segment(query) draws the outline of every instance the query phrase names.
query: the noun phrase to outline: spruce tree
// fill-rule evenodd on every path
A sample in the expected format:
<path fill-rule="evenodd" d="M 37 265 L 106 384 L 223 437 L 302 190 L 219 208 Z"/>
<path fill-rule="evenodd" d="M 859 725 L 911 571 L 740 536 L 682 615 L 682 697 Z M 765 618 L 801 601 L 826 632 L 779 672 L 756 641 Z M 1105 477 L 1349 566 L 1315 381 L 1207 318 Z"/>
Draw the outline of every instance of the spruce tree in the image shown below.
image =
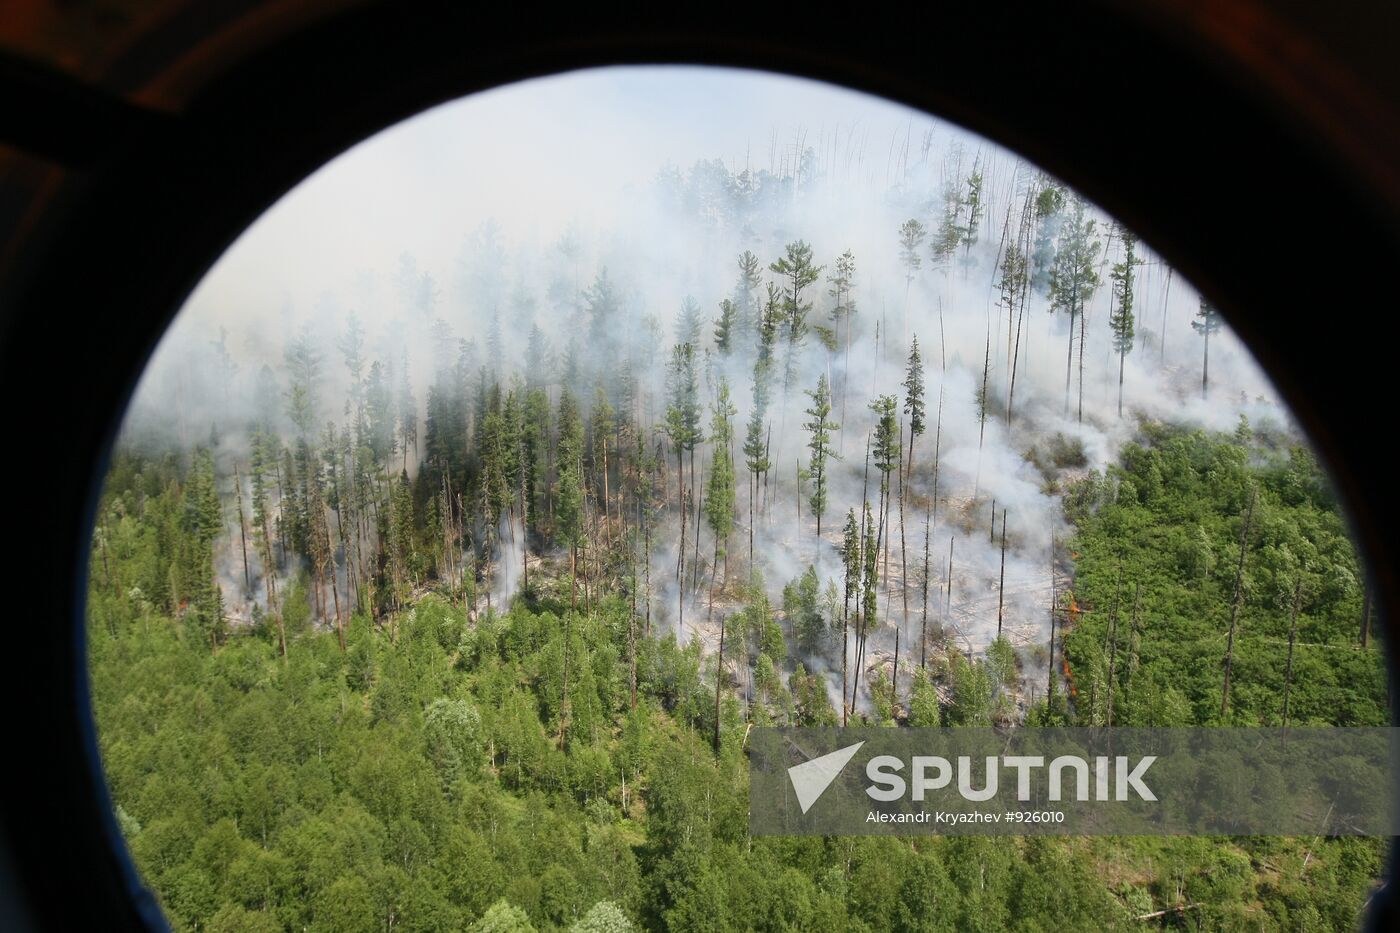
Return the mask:
<path fill-rule="evenodd" d="M 318 422 L 319 387 L 321 380 L 321 355 L 315 351 L 309 328 L 299 333 L 287 346 L 284 357 L 288 372 L 289 384 L 285 394 L 287 415 L 301 436 L 308 436 Z"/>
<path fill-rule="evenodd" d="M 277 568 L 268 518 L 270 510 L 266 476 L 268 465 L 268 447 L 267 438 L 259 427 L 254 431 L 251 442 L 250 475 L 252 521 L 255 547 L 261 561 L 266 592 L 267 610 L 276 619 L 279 649 L 282 656 L 286 658 L 286 640 L 282 617 L 277 601 Z"/>
<path fill-rule="evenodd" d="M 805 410 L 810 419 L 804 426 L 810 435 L 807 445 L 810 454 L 808 467 L 813 483 L 809 503 L 816 520 L 816 532 L 819 547 L 822 517 L 826 511 L 829 485 L 827 461 L 840 458 L 831 447 L 831 432 L 838 429 L 839 425 L 830 421 L 829 417 L 832 409 L 830 389 L 826 374 L 821 373 L 815 390 L 808 390 L 807 394 L 811 400 L 811 407 Z"/>
<path fill-rule="evenodd" d="M 908 459 L 904 475 L 909 476 L 912 470 L 915 440 L 926 431 L 926 411 L 924 398 L 925 390 L 922 362 L 917 336 L 913 336 L 903 384 L 905 395 L 903 411 L 909 418 L 910 431 Z"/>
<path fill-rule="evenodd" d="M 698 350 L 700 346 L 700 340 L 703 323 L 700 306 L 693 297 L 687 295 L 683 301 L 675 326 L 675 340 L 677 344 L 688 345 L 694 349 Z"/>
<path fill-rule="evenodd" d="M 525 376 L 528 388 L 533 389 L 543 387 L 549 380 L 549 350 L 548 339 L 538 325 L 532 324 L 529 332 L 525 356 Z"/>
<path fill-rule="evenodd" d="M 401 469 L 406 470 L 408 447 L 412 446 L 416 457 L 418 450 L 418 415 L 416 401 L 413 394 L 409 373 L 407 351 L 403 351 L 398 396 L 398 439 L 403 459 Z"/>
<path fill-rule="evenodd" d="M 737 259 L 739 274 L 732 299 L 735 312 L 734 338 L 737 346 L 744 348 L 745 352 L 758 331 L 760 311 L 758 291 L 762 279 L 761 260 L 749 250 L 745 250 Z"/>
<path fill-rule="evenodd" d="M 605 529 L 610 521 L 612 494 L 610 479 L 611 466 L 609 450 L 616 433 L 616 413 L 609 401 L 606 392 L 600 382 L 596 387 L 593 407 L 591 412 L 590 451 L 594 478 L 594 492 L 603 508 Z"/>
<path fill-rule="evenodd" d="M 733 350 L 738 328 L 737 322 L 738 314 L 735 303 L 728 298 L 720 301 L 720 315 L 715 321 L 714 339 L 716 349 L 722 356 L 729 356 Z"/>
<path fill-rule="evenodd" d="M 558 483 L 554 521 L 555 540 L 569 550 L 570 564 L 571 610 L 577 606 L 577 563 L 578 549 L 583 542 L 583 489 L 582 462 L 584 439 L 583 426 L 577 403 L 566 387 L 561 393 L 557 419 L 559 434 L 557 459 Z"/>
<path fill-rule="evenodd" d="M 934 265 L 945 268 L 949 259 L 956 251 L 962 240 L 963 229 L 959 222 L 963 206 L 963 188 L 957 181 L 950 179 L 944 183 L 943 194 L 944 209 L 937 229 L 934 234 L 931 246 Z"/>
<path fill-rule="evenodd" d="M 395 416 L 392 403 L 392 396 L 383 365 L 375 360 L 370 367 L 365 393 L 366 401 L 367 438 L 364 443 L 370 449 L 375 463 L 386 468 L 395 451 Z"/>
<path fill-rule="evenodd" d="M 584 293 L 583 297 L 589 322 L 589 344 L 592 361 L 598 373 L 609 373 L 617 358 L 616 336 L 618 331 L 617 320 L 622 305 L 605 267 L 600 269 L 592 285 Z"/>
<path fill-rule="evenodd" d="M 700 407 L 693 346 L 687 342 L 673 347 L 671 364 L 667 376 L 668 403 L 665 415 L 664 429 L 677 458 L 678 504 L 681 520 L 677 568 L 677 576 L 683 587 L 686 531 L 688 511 L 684 475 L 684 456 L 688 451 L 692 457 L 692 472 L 694 448 L 704 439 L 700 427 Z M 683 597 L 681 597 L 681 611 L 683 614 Z"/>
<path fill-rule="evenodd" d="M 358 439 L 363 438 L 366 430 L 365 388 L 364 330 L 355 312 L 351 311 L 347 318 L 346 332 L 337 343 L 349 378 L 349 399 L 347 403 L 347 410 L 350 417 L 350 424 L 346 429 Z"/>
<path fill-rule="evenodd" d="M 208 448 L 199 446 L 193 455 L 186 498 L 186 524 L 190 541 L 184 589 L 189 597 L 189 605 L 205 629 L 212 649 L 217 647 L 226 631 L 222 593 L 215 564 L 214 545 L 224 529 L 222 506 L 219 499 L 213 458 Z"/>
<path fill-rule="evenodd" d="M 541 386 L 527 389 L 525 400 L 521 435 L 523 484 L 522 490 L 524 519 L 522 523 L 527 537 L 539 533 L 541 520 L 547 513 L 546 497 L 548 486 L 548 450 L 550 434 L 551 412 L 547 393 Z"/>
<path fill-rule="evenodd" d="M 980 170 L 980 157 L 975 159 L 972 171 L 966 180 L 967 192 L 965 198 L 967 210 L 967 219 L 960 232 L 960 238 L 966 255 L 970 250 L 971 246 L 977 242 L 980 224 L 984 208 L 983 199 L 983 174 Z"/>
<path fill-rule="evenodd" d="M 706 512 L 707 520 L 722 549 L 733 527 L 733 511 L 735 499 L 733 459 L 730 452 L 732 437 L 732 419 L 737 410 L 732 402 L 727 380 L 721 377 L 716 400 L 712 408 L 710 441 L 714 449 L 706 495 Z"/>

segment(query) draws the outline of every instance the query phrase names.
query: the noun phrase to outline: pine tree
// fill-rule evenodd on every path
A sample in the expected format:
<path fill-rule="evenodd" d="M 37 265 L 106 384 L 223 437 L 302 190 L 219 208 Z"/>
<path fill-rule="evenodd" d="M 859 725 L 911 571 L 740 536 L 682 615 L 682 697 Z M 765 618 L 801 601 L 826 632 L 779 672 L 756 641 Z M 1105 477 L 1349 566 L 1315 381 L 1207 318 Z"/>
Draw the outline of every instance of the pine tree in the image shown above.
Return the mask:
<path fill-rule="evenodd" d="M 1069 318 L 1064 414 L 1068 414 L 1076 322 L 1079 326 L 1080 380 L 1078 420 L 1082 421 L 1083 395 L 1084 311 L 1101 281 L 1093 264 L 1102 244 L 1094 238 L 1095 221 L 1085 217 L 1085 202 L 1075 195 L 1071 215 L 1061 228 L 1054 263 L 1050 270 L 1050 310 L 1064 312 Z"/>
<path fill-rule="evenodd" d="M 919 253 L 919 248 L 927 236 L 927 230 L 924 224 L 918 220 L 911 218 L 901 225 L 898 232 L 900 250 L 899 255 L 900 261 L 905 270 L 906 288 L 906 300 L 909 286 L 917 275 L 922 263 Z"/>
<path fill-rule="evenodd" d="M 1031 255 L 1031 287 L 1043 294 L 1050 295 L 1051 274 L 1056 262 L 1056 241 L 1061 223 L 1066 194 L 1065 187 L 1043 176 L 1037 184 L 1034 201 L 1035 232 Z"/>
<path fill-rule="evenodd" d="M 752 399 L 743 448 L 749 476 L 749 552 L 750 575 L 752 577 L 755 515 L 755 501 L 758 494 L 759 480 L 770 468 L 766 437 L 772 348 L 775 331 L 774 323 L 771 318 L 764 321 L 756 360 L 753 368 Z"/>
<path fill-rule="evenodd" d="M 899 467 L 901 456 L 901 439 L 896 397 L 890 395 L 880 395 L 869 406 L 876 416 L 876 421 L 872 453 L 873 462 L 880 473 L 880 496 L 876 545 L 880 552 L 887 588 L 890 584 L 888 553 L 889 544 L 888 521 L 891 501 L 890 474 Z"/>
<path fill-rule="evenodd" d="M 999 304 L 1005 309 L 1007 316 L 1008 351 L 1007 368 L 1008 376 L 1006 418 L 1009 424 L 1012 417 L 1016 377 L 1019 361 L 1019 354 L 1026 295 L 1029 283 L 1026 257 L 1019 244 L 1013 242 L 1005 251 L 1000 268 L 1000 276 L 997 286 L 999 290 Z M 1014 340 L 1012 321 L 1014 311 L 1015 315 Z"/>
<path fill-rule="evenodd" d="M 812 264 L 812 249 L 805 241 L 800 240 L 787 244 L 784 256 L 770 264 L 770 270 L 786 279 L 782 297 L 783 329 L 786 345 L 784 376 L 784 390 L 788 391 L 796 374 L 796 364 L 808 331 L 807 316 L 812 307 L 812 302 L 805 299 L 804 291 L 818 280 L 823 267 Z"/>
<path fill-rule="evenodd" d="M 896 413 L 897 407 L 896 397 L 889 395 L 881 395 L 871 402 L 869 407 L 876 416 L 874 443 L 872 451 L 874 461 L 881 474 L 881 493 L 882 497 L 888 493 L 889 475 L 900 462 L 899 423 Z"/>
<path fill-rule="evenodd" d="M 844 329 L 844 361 L 841 377 L 841 420 L 845 423 L 850 367 L 850 352 L 853 341 L 852 337 L 853 319 L 856 312 L 856 306 L 852 293 L 855 281 L 856 268 L 854 254 L 848 248 L 835 262 L 834 270 L 826 279 L 831 286 L 827 293 L 834 299 L 831 318 L 833 332 L 840 334 Z"/>
<path fill-rule="evenodd" d="M 865 500 L 862 524 L 864 528 L 862 547 L 864 564 L 863 571 L 863 590 L 861 600 L 862 609 L 856 654 L 856 668 L 852 680 L 851 709 L 854 713 L 855 702 L 868 634 L 876 626 L 878 578 L 877 561 L 878 550 L 877 535 L 869 503 Z"/>
<path fill-rule="evenodd" d="M 861 580 L 861 538 L 853 508 L 848 511 L 843 531 L 842 556 L 843 560 L 844 580 L 842 619 L 842 695 L 845 696 L 849 677 L 847 669 L 850 607 L 854 599 L 858 611 Z M 845 723 L 845 708 L 843 702 L 843 726 Z"/>
<path fill-rule="evenodd" d="M 907 334 L 909 317 L 909 296 L 910 288 L 922 264 L 918 249 L 928 234 L 925 227 L 919 220 L 910 218 L 899 227 L 898 235 L 900 248 L 899 253 L 900 262 L 904 268 L 906 285 L 903 306 L 903 333 Z"/>
<path fill-rule="evenodd" d="M 856 309 L 852 294 L 856 268 L 853 253 L 848 249 L 836 259 L 832 272 L 826 277 L 829 285 L 828 294 L 834 301 L 830 314 L 830 319 L 834 329 L 839 330 L 844 324 L 845 344 L 849 349 L 851 326 L 851 319 Z"/>
<path fill-rule="evenodd" d="M 728 381 L 721 376 L 712 414 L 711 428 L 712 458 L 704 500 L 705 517 L 714 541 L 713 560 L 710 588 L 710 613 L 712 621 L 715 580 L 718 575 L 719 560 L 724 559 L 727 569 L 727 543 L 733 528 L 736 496 L 734 463 L 731 449 L 732 435 L 732 419 L 737 410 L 731 401 Z"/>
<path fill-rule="evenodd" d="M 1203 339 L 1202 398 L 1206 397 L 1208 393 L 1209 351 L 1210 336 L 1221 329 L 1223 321 L 1214 305 L 1202 297 L 1196 319 L 1191 322 L 1192 327 Z"/>
<path fill-rule="evenodd" d="M 1113 347 L 1120 359 L 1118 378 L 1118 416 L 1122 418 L 1124 374 L 1126 355 L 1132 351 L 1135 342 L 1134 319 L 1134 267 L 1140 262 L 1135 256 L 1136 238 L 1130 230 L 1122 229 L 1121 234 L 1124 250 L 1123 260 L 1115 264 L 1110 276 L 1113 282 L 1113 296 L 1115 307 L 1110 316 L 1109 323 L 1113 340 Z"/>

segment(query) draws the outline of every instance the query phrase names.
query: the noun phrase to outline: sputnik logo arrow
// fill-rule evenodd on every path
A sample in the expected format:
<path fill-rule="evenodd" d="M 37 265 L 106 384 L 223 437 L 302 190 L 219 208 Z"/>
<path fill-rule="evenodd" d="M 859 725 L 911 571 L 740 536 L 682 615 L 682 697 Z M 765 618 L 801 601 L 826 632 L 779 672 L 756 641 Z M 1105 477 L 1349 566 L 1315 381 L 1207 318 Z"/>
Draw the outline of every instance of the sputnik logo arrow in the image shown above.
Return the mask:
<path fill-rule="evenodd" d="M 788 773 L 803 815 L 811 808 L 840 773 L 864 743 L 863 741 L 789 768 Z"/>

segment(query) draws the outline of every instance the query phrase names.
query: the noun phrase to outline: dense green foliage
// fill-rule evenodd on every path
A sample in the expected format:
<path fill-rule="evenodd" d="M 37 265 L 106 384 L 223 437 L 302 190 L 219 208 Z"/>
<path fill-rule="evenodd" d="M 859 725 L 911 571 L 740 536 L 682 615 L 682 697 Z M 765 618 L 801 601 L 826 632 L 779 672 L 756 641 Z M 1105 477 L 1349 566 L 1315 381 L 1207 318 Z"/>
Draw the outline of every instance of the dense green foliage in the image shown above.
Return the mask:
<path fill-rule="evenodd" d="M 1242 426 L 1233 436 L 1147 426 L 1142 443 L 1128 446 L 1107 476 L 1093 474 L 1070 490 L 1065 505 L 1079 531 L 1073 542 L 1076 599 L 1084 611 L 1064 642 L 1077 690 L 1080 723 L 1106 724 L 1108 670 L 1113 667 L 1113 726 L 1281 725 L 1293 606 L 1301 582 L 1290 696 L 1290 723 L 1304 725 L 1372 726 L 1389 724 L 1386 676 L 1382 652 L 1360 645 L 1363 575 L 1332 493 L 1310 452 L 1296 444 L 1278 445 Z M 1252 495 L 1254 503 L 1245 554 L 1228 715 L 1221 716 L 1223 672 L 1243 528 Z"/>
<path fill-rule="evenodd" d="M 1381 840 L 1275 839 L 749 838 L 741 706 L 726 695 L 721 748 L 713 753 L 713 658 L 637 632 L 627 605 L 609 597 L 587 612 L 570 612 L 568 578 L 536 586 L 501 616 L 488 612 L 476 619 L 432 593 L 375 624 L 358 612 L 348 623 L 344 653 L 334 631 L 312 625 L 306 576 L 289 580 L 281 597 L 288 649 L 283 658 L 276 629 L 261 619 L 212 645 L 199 599 L 184 598 L 202 560 L 204 468 L 121 456 L 111 476 L 102 538 L 93 547 L 89 650 L 101 749 L 119 822 L 143 874 L 178 929 L 449 930 L 1140 930 L 1142 915 L 1214 929 L 1340 929 L 1352 926 L 1380 868 Z M 1378 654 L 1349 646 L 1360 605 L 1354 558 L 1315 463 L 1295 449 L 1273 454 L 1246 439 L 1151 431 L 1106 478 L 1089 477 L 1068 498 L 1079 528 L 1077 592 L 1086 609 L 1064 642 L 1075 672 L 1098 669 L 1121 558 L 1125 581 L 1142 581 L 1137 630 L 1129 624 L 1135 586 L 1118 601 L 1123 642 L 1114 722 L 1215 721 L 1225 606 L 1228 612 L 1241 506 L 1251 483 L 1259 489 L 1238 644 L 1235 722 L 1274 722 L 1292 574 L 1306 572 L 1299 641 L 1329 647 L 1299 648 L 1294 706 L 1299 721 L 1382 722 L 1384 687 Z M 732 649 L 756 658 L 754 721 L 835 722 L 821 679 L 807 676 L 784 643 L 817 638 L 816 580 L 808 573 L 788 587 L 781 622 L 757 586 Z M 1004 704 L 1017 659 L 1005 641 L 981 661 L 952 654 L 918 675 L 910 715 L 926 724 L 984 723 Z M 1064 709 L 1081 721 L 1096 715 L 1079 675 L 1078 698 Z M 637 639 L 638 699 L 630 702 L 628 638 Z M 941 706 L 933 681 L 949 690 Z"/>

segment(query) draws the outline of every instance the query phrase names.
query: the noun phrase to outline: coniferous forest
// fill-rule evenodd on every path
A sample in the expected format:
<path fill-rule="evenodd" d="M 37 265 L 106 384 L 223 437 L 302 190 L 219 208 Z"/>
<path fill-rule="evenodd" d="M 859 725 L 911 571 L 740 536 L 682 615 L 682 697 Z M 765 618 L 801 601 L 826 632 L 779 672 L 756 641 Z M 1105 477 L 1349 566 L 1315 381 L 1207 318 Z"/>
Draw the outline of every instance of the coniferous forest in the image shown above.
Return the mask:
<path fill-rule="evenodd" d="M 329 275 L 321 256 L 300 293 L 257 265 L 255 242 L 287 218 L 274 207 L 198 288 L 148 368 L 112 457 L 90 548 L 88 650 L 99 742 L 117 820 L 139 870 L 176 928 L 210 930 L 1021 930 L 1354 928 L 1381 875 L 1384 839 L 1313 837 L 750 838 L 746 740 L 753 725 L 1016 726 L 1353 726 L 1389 724 L 1388 686 L 1364 572 L 1323 467 L 1223 318 L 1132 234 L 1055 179 L 958 129 L 870 100 L 871 114 L 898 116 L 887 141 L 844 128 L 774 130 L 768 151 L 648 166 L 617 213 L 515 227 L 441 202 L 455 232 L 443 260 L 380 247 L 399 235 L 375 217 L 375 266 Z M 357 181 L 353 151 L 306 186 Z"/>

